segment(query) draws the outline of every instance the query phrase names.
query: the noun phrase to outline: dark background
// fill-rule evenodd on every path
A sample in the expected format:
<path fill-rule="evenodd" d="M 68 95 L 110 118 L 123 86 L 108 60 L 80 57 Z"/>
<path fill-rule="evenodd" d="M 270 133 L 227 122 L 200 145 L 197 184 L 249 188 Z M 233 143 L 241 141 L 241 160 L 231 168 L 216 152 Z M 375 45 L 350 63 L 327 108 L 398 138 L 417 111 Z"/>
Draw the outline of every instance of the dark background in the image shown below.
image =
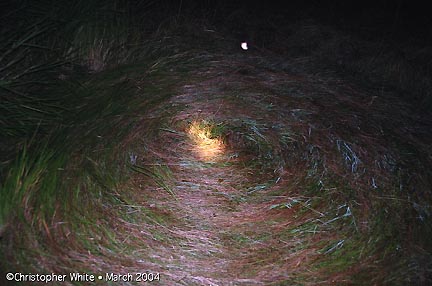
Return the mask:
<path fill-rule="evenodd" d="M 127 1 L 119 1 L 120 5 L 129 6 L 133 14 L 142 16 L 143 20 L 156 25 L 161 24 L 169 18 L 175 16 L 191 21 L 206 21 L 228 31 L 239 28 L 243 25 L 248 26 L 258 25 L 264 29 L 269 27 L 280 26 L 296 22 L 303 19 L 314 19 L 323 24 L 335 26 L 341 29 L 358 34 L 366 38 L 373 38 L 382 37 L 428 44 L 432 44 L 432 17 L 426 4 L 418 4 L 421 2 L 404 0 L 348 1 L 339 0 L 331 1 L 308 0 L 304 1 L 297 0 L 293 1 L 228 1 L 206 0 L 202 1 L 184 0 L 168 1 L 131 0 Z M 49 5 L 48 1 L 25 1 L 1 1 L 0 6 L 0 15 L 10 21 L 9 11 L 31 6 L 36 14 L 40 5 Z M 101 7 L 107 3 L 104 1 L 91 1 L 98 2 Z M 25 15 L 28 22 L 32 21 L 31 16 Z M 52 1 L 53 6 L 58 5 L 58 1 Z M 3 22 L 3 25 L 14 24 Z M 234 24 L 232 19 L 236 19 Z"/>
<path fill-rule="evenodd" d="M 366 37 L 389 37 L 401 40 L 413 40 L 430 44 L 432 37 L 432 18 L 425 4 L 420 4 L 415 1 L 398 0 L 394 1 L 381 0 L 373 1 L 345 1 L 341 0 L 333 1 L 243 1 L 197 1 L 186 0 L 167 3 L 165 7 L 171 7 L 187 17 L 200 17 L 205 16 L 216 23 L 223 25 L 227 19 L 240 10 L 250 16 L 244 24 L 248 25 L 258 22 L 264 26 L 270 23 L 280 25 L 288 24 L 303 19 L 312 18 L 324 24 L 337 26 L 341 29 L 348 30 Z"/>

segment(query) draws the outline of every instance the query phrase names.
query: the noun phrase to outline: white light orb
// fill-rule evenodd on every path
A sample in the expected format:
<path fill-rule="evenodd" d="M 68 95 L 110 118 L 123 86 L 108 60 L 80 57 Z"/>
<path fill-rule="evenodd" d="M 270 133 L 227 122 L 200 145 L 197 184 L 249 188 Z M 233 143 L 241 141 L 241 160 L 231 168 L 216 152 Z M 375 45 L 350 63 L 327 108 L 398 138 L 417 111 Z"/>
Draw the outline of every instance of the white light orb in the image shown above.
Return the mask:
<path fill-rule="evenodd" d="M 241 44 L 241 48 L 244 50 L 248 50 L 248 46 L 247 42 L 242 42 Z"/>

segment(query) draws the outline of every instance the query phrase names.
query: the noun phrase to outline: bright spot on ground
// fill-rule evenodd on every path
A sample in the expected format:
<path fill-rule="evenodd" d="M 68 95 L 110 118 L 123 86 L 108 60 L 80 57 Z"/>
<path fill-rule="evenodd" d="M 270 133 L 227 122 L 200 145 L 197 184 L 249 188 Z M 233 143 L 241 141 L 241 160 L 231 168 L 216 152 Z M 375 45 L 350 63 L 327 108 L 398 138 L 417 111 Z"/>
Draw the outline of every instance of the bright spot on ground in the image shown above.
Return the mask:
<path fill-rule="evenodd" d="M 224 150 L 224 144 L 222 138 L 212 138 L 211 133 L 211 125 L 206 124 L 202 122 L 194 121 L 189 127 L 188 132 L 193 141 L 195 145 L 194 150 L 202 160 L 210 160 L 215 159 L 219 155 L 223 154 Z"/>
<path fill-rule="evenodd" d="M 244 50 L 248 50 L 248 46 L 247 42 L 242 42 L 241 44 L 241 48 Z"/>

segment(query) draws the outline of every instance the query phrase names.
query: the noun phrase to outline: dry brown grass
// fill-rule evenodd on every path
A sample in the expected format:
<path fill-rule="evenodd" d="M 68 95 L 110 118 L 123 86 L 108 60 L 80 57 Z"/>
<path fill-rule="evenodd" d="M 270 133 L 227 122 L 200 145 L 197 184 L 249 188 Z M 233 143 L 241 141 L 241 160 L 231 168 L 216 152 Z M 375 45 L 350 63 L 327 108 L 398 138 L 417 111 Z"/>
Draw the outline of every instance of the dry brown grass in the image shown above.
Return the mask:
<path fill-rule="evenodd" d="M 380 248 L 371 251 L 360 237 L 372 233 L 377 196 L 385 201 L 385 193 L 371 195 L 376 185 L 383 192 L 389 192 L 394 179 L 390 160 L 399 160 L 397 150 L 388 145 L 387 133 L 405 128 L 405 134 L 392 135 L 407 138 L 424 148 L 428 139 L 412 133 L 413 127 L 406 123 L 412 115 L 405 105 L 387 104 L 395 99 L 377 98 L 358 87 L 336 78 L 303 74 L 290 74 L 266 70 L 258 64 L 252 64 L 253 58 L 241 59 L 234 57 L 214 61 L 202 70 L 191 73 L 190 80 L 178 86 L 173 97 L 142 117 L 141 122 L 121 146 L 136 145 L 137 164 L 154 173 L 167 168 L 160 174 L 167 185 L 162 186 L 150 175 L 135 174 L 122 188 L 134 205 L 125 205 L 125 211 L 134 214 L 135 221 L 110 216 L 110 224 L 125 252 L 86 254 L 71 251 L 67 256 L 78 264 L 83 263 L 94 271 L 136 272 L 144 269 L 161 273 L 162 285 L 281 285 L 295 283 L 302 285 L 332 284 L 347 285 L 366 282 L 358 275 L 371 270 L 377 284 L 383 284 L 388 274 L 384 261 L 390 261 L 380 254 Z M 345 251 L 345 243 L 352 256 L 331 266 L 333 251 Z M 161 117 L 160 110 L 175 105 L 176 110 Z M 387 118 L 398 110 L 407 118 Z M 311 193 L 310 184 L 318 184 L 319 190 Z M 212 135 L 218 125 L 221 130 L 217 136 Z M 353 211 L 345 219 L 348 207 Z M 252 141 L 261 139 L 256 147 Z M 406 226 L 401 222 L 401 234 Z"/>
<path fill-rule="evenodd" d="M 139 114 L 135 126 L 119 145 L 118 150 L 131 150 L 137 161 L 126 163 L 134 172 L 116 189 L 120 203 L 109 205 L 95 205 L 101 215 L 96 221 L 111 231 L 106 233 L 95 230 L 94 235 L 83 238 L 81 233 L 71 233 L 67 226 L 46 230 L 43 245 L 48 245 L 55 257 L 36 256 L 40 264 L 40 269 L 61 272 L 75 268 L 100 273 L 108 272 L 129 273 L 148 271 L 161 273 L 160 285 L 367 285 L 372 282 L 380 285 L 409 280 L 421 271 L 429 275 L 423 266 L 407 270 L 401 277 L 390 273 L 406 266 L 411 256 L 431 254 L 424 236 L 428 231 L 416 216 L 428 214 L 431 196 L 428 192 L 430 174 L 421 168 L 431 164 L 430 149 L 432 138 L 428 132 L 432 126 L 430 119 L 419 117 L 413 108 L 392 94 L 379 95 L 332 74 L 312 73 L 296 67 L 302 63 L 298 58 L 280 68 L 280 59 L 254 55 L 200 55 L 200 65 L 180 78 L 173 74 L 170 89 L 173 95 Z M 151 84 L 144 79 L 135 82 L 138 93 Z M 88 240 L 89 248 L 76 241 Z M 365 273 L 374 274 L 371 281 Z"/>

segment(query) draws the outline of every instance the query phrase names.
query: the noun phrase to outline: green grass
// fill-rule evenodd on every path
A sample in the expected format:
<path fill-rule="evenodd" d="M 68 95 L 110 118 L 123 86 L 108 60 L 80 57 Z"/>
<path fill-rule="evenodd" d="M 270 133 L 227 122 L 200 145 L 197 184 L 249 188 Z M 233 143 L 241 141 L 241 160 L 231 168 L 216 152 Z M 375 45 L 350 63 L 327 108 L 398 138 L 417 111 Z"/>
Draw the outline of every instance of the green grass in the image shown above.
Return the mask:
<path fill-rule="evenodd" d="M 131 165 L 130 168 L 134 171 L 144 175 L 149 178 L 153 180 L 155 184 L 163 189 L 168 193 L 174 197 L 175 197 L 175 194 L 170 186 L 170 181 L 172 181 L 172 174 L 168 166 L 164 165 L 157 165 L 150 167 L 145 167 L 137 165 Z"/>
<path fill-rule="evenodd" d="M 116 146 L 128 133 L 138 119 L 134 114 L 140 108 L 150 108 L 166 97 L 165 93 L 160 93 L 160 97 L 147 95 L 156 90 L 147 84 L 140 93 L 136 95 L 135 88 L 145 69 L 152 78 L 161 78 L 160 71 L 173 60 L 154 53 L 145 58 L 140 53 L 141 65 L 126 66 L 118 70 L 105 71 L 113 66 L 134 61 L 139 38 L 134 43 L 127 39 L 133 33 L 124 21 L 115 22 L 99 13 L 100 19 L 83 19 L 88 11 L 95 10 L 96 1 L 62 6 L 23 7 L 22 15 L 11 13 L 10 17 L 25 17 L 25 13 L 36 13 L 38 17 L 28 26 L 14 27 L 7 31 L 8 41 L 2 41 L 1 51 L 0 92 L 0 131 L 4 136 L 1 145 L 2 162 L 0 196 L 0 215 L 1 235 L 15 236 L 14 231 L 26 231 L 17 245 L 32 245 L 43 237 L 51 238 L 47 246 L 32 254 L 13 255 L 7 247 L 1 249 L 4 256 L 15 255 L 9 267 L 21 263 L 25 265 L 35 265 L 32 261 L 40 255 L 45 256 L 58 247 L 52 239 L 68 234 L 69 239 L 74 241 L 70 248 L 81 248 L 100 254 L 101 244 L 116 251 L 120 245 L 108 217 L 120 215 L 115 205 L 124 204 L 128 199 L 126 193 L 120 194 L 118 188 L 120 183 L 128 178 L 128 170 L 122 159 L 128 154 Z M 82 16 L 62 27 L 58 23 L 60 14 L 67 11 L 71 18 L 79 9 Z M 164 176 L 170 174 L 166 168 L 161 167 L 150 174 L 167 188 Z M 90 61 L 97 62 L 100 66 L 88 66 Z M 105 73 L 89 77 L 88 72 Z M 43 16 L 46 11 L 50 11 L 52 18 Z M 122 14 L 118 20 L 127 19 Z M 60 33 L 62 41 L 56 40 Z M 128 75 L 123 80 L 120 75 Z M 68 22 L 67 17 L 60 20 Z"/>
<path fill-rule="evenodd" d="M 46 146 L 42 146 L 37 149 L 36 156 L 29 154 L 28 147 L 24 147 L 17 160 L 10 169 L 1 187 L 1 208 L 2 212 L 1 217 L 1 224 L 4 225 L 13 217 L 17 217 L 23 220 L 30 219 L 29 223 L 34 223 L 34 220 L 45 220 L 54 214 L 54 203 L 57 199 L 56 191 L 58 186 L 61 169 L 64 165 L 65 159 L 60 156 Z M 41 188 L 45 191 L 38 195 L 37 190 Z M 34 205 L 38 206 L 35 209 Z"/>
<path fill-rule="evenodd" d="M 136 191 L 123 185 L 135 176 L 143 174 L 147 185 L 156 186 L 175 198 L 175 167 L 150 152 L 150 143 L 167 133 L 185 137 L 184 133 L 173 129 L 171 117 L 187 106 L 171 106 L 168 99 L 182 92 L 185 85 L 209 79 L 200 72 L 218 68 L 227 74 L 238 75 L 230 66 L 244 64 L 235 54 L 223 53 L 225 41 L 215 32 L 204 32 L 192 21 L 167 21 L 151 33 L 144 28 L 157 26 L 150 10 L 139 19 L 132 11 L 134 6 L 122 5 L 120 1 L 85 1 L 65 2 L 39 1 L 29 3 L 23 2 L 12 3 L 8 13 L 3 12 L 0 51 L 0 166 L 0 219 L 1 255 L 7 258 L 1 267 L 27 271 L 50 271 L 58 266 L 35 263 L 41 258 L 61 263 L 59 247 L 68 243 L 70 252 L 91 253 L 100 257 L 134 253 L 134 246 L 150 248 L 135 236 L 135 228 L 122 224 L 157 226 L 147 231 L 152 240 L 167 244 L 184 242 L 168 230 L 178 222 L 169 209 L 152 209 L 136 203 Z M 245 193 L 238 195 L 215 191 L 240 207 L 270 202 L 268 213 L 289 213 L 291 224 L 277 233 L 230 232 L 225 235 L 225 240 L 240 247 L 248 246 L 255 241 L 271 244 L 271 239 L 276 238 L 294 243 L 289 250 L 277 250 L 272 253 L 294 255 L 310 249 L 315 259 L 307 265 L 313 274 L 293 272 L 293 279 L 273 285 L 305 284 L 345 272 L 352 282 L 361 285 L 372 272 L 377 283 L 388 284 L 415 281 L 414 276 L 430 277 L 431 243 L 430 169 L 427 143 L 411 138 L 410 110 L 386 109 L 370 101 L 353 99 L 332 85 L 334 75 L 343 69 L 357 73 L 355 83 L 379 83 L 390 90 L 411 90 L 428 109 L 428 70 L 416 70 L 394 54 L 378 58 L 373 56 L 374 43 L 364 42 L 365 56 L 357 59 L 349 57 L 341 59 L 332 51 L 338 40 L 338 32 L 331 32 L 331 38 L 315 38 L 318 42 L 284 41 L 286 56 L 293 60 L 307 56 L 313 64 L 298 67 L 297 73 L 319 77 L 319 82 L 304 77 L 293 84 L 287 81 L 268 83 L 265 89 L 257 83 L 225 90 L 207 83 L 209 92 L 235 106 L 240 112 L 225 118 L 214 109 L 211 116 L 200 118 L 200 128 L 206 130 L 208 138 L 223 138 L 233 155 L 225 162 L 197 163 L 202 169 L 231 168 L 254 171 L 247 184 L 235 185 Z M 256 67 L 247 67 L 238 77 L 258 75 L 258 68 L 278 74 L 291 73 L 290 66 L 282 67 L 268 59 L 256 63 Z M 264 259 L 266 252 L 273 252 L 272 245 L 267 245 L 255 253 L 262 259 L 254 262 L 264 264 L 273 258 L 275 263 L 283 263 L 275 256 Z M 311 24 L 305 33 L 318 32 L 329 28 Z M 72 262 L 65 268 L 79 266 L 85 272 L 93 266 Z M 367 126 L 358 127 L 353 114 L 363 119 Z M 271 226 L 284 221 L 285 217 L 269 220 Z M 330 68 L 337 71 L 329 75 L 316 73 Z M 191 122 L 180 122 L 175 127 L 180 129 Z M 399 120 L 399 115 L 409 118 L 408 123 Z M 336 109 L 331 101 L 344 103 Z M 121 226 L 132 233 L 124 235 Z M 338 69 L 328 62 L 339 62 Z M 130 246 L 123 244 L 125 240 L 133 241 Z M 294 30 L 294 39 L 301 31 Z M 349 71 L 342 78 L 350 79 Z M 198 98 L 197 104 L 207 100 Z M 278 119 L 278 112 L 286 112 Z M 313 91 L 304 91 L 304 85 Z"/>

